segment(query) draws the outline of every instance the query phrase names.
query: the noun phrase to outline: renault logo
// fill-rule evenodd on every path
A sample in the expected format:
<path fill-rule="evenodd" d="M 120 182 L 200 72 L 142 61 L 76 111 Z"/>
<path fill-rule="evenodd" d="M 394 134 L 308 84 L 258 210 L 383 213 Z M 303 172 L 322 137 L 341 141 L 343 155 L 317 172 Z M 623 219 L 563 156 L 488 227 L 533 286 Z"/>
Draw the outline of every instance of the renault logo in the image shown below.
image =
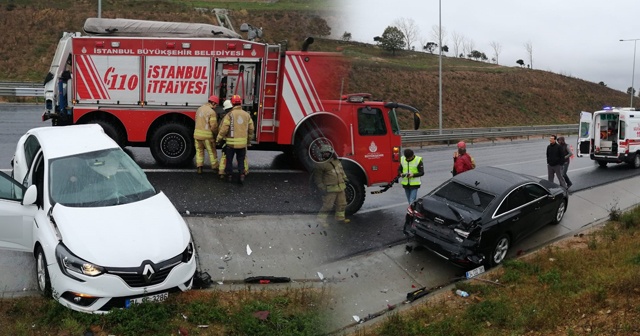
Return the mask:
<path fill-rule="evenodd" d="M 150 264 L 146 264 L 143 269 L 142 275 L 145 282 L 146 283 L 150 283 L 155 274 L 155 272 L 153 268 Z"/>

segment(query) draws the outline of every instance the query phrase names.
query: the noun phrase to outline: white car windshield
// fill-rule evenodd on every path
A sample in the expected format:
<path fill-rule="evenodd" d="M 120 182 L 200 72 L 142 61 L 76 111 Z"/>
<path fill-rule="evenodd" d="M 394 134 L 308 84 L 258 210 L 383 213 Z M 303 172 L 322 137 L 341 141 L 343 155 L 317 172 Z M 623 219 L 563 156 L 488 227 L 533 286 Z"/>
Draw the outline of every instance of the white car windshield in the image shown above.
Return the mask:
<path fill-rule="evenodd" d="M 134 202 L 153 196 L 156 192 L 139 166 L 123 151 L 119 148 L 115 148 L 59 158 L 50 161 L 49 178 L 49 184 L 50 196 L 52 204 L 58 203 L 69 207 L 85 207 L 108 206 Z"/>

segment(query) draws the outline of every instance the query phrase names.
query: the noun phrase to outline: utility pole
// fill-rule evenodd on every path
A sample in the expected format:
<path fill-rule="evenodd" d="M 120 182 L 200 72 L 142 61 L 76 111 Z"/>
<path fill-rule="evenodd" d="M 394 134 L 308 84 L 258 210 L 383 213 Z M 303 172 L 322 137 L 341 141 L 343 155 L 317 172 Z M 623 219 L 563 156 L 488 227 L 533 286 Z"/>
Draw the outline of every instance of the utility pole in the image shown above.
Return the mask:
<path fill-rule="evenodd" d="M 439 77 L 438 75 L 439 81 L 439 134 L 442 134 L 442 128 L 443 124 L 442 119 L 442 31 L 441 8 L 441 0 L 439 0 L 439 46 L 440 50 L 439 55 Z"/>
<path fill-rule="evenodd" d="M 101 0 L 98 0 L 98 8 L 97 17 L 100 18 L 101 18 Z"/>
<path fill-rule="evenodd" d="M 633 67 L 632 70 L 632 81 L 630 93 L 630 107 L 634 107 L 633 102 L 635 87 L 634 89 L 635 70 L 636 50 L 636 43 L 639 39 L 620 39 L 620 41 L 633 41 L 634 43 Z"/>

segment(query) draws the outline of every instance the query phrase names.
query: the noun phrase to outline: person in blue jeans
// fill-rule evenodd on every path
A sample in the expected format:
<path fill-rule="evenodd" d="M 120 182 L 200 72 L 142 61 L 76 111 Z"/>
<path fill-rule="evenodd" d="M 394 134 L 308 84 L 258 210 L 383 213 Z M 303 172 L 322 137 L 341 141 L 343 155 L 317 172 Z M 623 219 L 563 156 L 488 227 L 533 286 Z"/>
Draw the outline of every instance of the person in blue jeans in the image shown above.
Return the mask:
<path fill-rule="evenodd" d="M 404 149 L 404 155 L 401 159 L 401 164 L 398 169 L 398 177 L 400 178 L 400 182 L 403 186 L 409 204 L 413 203 L 416 199 L 418 190 L 421 185 L 421 178 L 424 174 L 424 169 L 422 157 L 415 155 L 412 149 Z"/>

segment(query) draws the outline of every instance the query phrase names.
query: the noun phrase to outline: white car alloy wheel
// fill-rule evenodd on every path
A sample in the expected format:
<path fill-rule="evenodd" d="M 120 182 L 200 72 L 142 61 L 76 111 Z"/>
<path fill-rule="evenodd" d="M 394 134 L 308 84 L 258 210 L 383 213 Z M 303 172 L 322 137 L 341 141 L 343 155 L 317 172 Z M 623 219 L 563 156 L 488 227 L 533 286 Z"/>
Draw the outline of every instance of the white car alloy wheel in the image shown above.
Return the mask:
<path fill-rule="evenodd" d="M 491 261 L 493 266 L 495 266 L 501 263 L 504 259 L 505 258 L 508 251 L 510 242 L 509 243 L 509 239 L 505 234 L 498 239 L 493 252 L 492 259 Z"/>
<path fill-rule="evenodd" d="M 36 266 L 37 278 L 38 290 L 43 296 L 48 297 L 50 293 L 50 281 L 47 266 L 46 258 L 41 248 L 38 248 L 36 252 Z"/>

